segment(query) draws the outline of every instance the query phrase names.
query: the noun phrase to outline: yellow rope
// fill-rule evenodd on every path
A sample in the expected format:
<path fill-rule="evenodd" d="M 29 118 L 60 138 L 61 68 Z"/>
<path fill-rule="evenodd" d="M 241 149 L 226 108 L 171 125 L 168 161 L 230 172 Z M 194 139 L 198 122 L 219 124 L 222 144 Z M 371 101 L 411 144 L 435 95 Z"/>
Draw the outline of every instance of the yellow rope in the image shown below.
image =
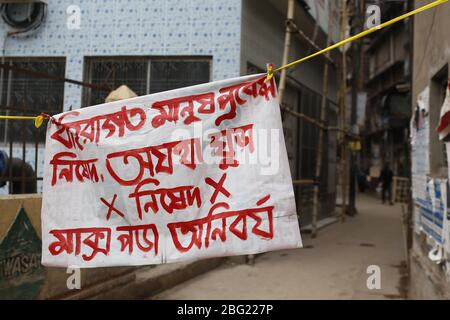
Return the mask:
<path fill-rule="evenodd" d="M 300 59 L 274 69 L 272 68 L 268 68 L 267 73 L 267 80 L 269 80 L 273 77 L 273 73 L 292 67 L 307 60 L 330 51 L 343 45 L 351 42 L 361 38 L 381 29 L 400 21 L 405 19 L 416 14 L 427 10 L 442 4 L 449 0 L 438 0 L 423 6 L 407 13 L 399 16 L 381 24 L 377 26 L 371 28 L 339 42 L 326 48 L 307 56 Z"/>
<path fill-rule="evenodd" d="M 46 116 L 41 114 L 42 115 L 34 116 L 4 116 L 0 115 L 0 119 L 11 120 L 34 120 L 35 127 L 38 128 L 41 126 Z"/>

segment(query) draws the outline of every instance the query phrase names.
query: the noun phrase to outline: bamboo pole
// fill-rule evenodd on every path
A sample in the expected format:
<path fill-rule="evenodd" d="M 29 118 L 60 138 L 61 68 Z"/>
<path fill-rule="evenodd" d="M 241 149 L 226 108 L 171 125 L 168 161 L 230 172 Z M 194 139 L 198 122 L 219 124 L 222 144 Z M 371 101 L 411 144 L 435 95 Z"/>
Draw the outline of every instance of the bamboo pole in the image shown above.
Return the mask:
<path fill-rule="evenodd" d="M 290 46 L 291 44 L 291 31 L 290 27 L 288 23 L 286 23 L 286 27 L 284 44 L 284 48 L 282 60 L 282 65 L 288 64 Z M 280 104 L 282 104 L 283 95 L 285 90 L 287 73 L 286 69 L 281 71 L 279 87 L 279 94 L 278 92 Z M 295 0 L 288 0 L 287 21 L 290 21 L 294 19 L 295 5 Z"/>
<path fill-rule="evenodd" d="M 314 180 L 310 179 L 301 179 L 297 180 L 294 180 L 292 181 L 293 185 L 312 185 L 314 184 Z"/>
<path fill-rule="evenodd" d="M 322 49 L 310 38 L 301 30 L 297 26 L 294 21 L 289 21 L 286 23 L 288 23 L 292 31 L 302 40 L 311 47 L 319 51 Z M 323 54 L 323 58 L 329 61 L 330 63 L 335 64 L 334 60 L 327 54 Z"/>
<path fill-rule="evenodd" d="M 342 134 L 341 135 L 341 163 L 340 167 L 341 171 L 340 173 L 341 179 L 341 197 L 342 201 L 341 212 L 341 221 L 344 222 L 346 218 L 345 216 L 347 208 L 346 209 L 347 186 L 347 141 L 345 133 L 346 131 L 346 97 L 347 89 L 346 82 L 347 78 L 346 57 L 346 50 L 344 45 L 342 52 L 341 80 L 340 99 L 340 118 Z M 341 27 L 340 34 L 342 39 L 344 39 L 346 34 L 345 34 L 347 23 L 347 0 L 341 2 L 342 6 L 341 11 Z"/>
<path fill-rule="evenodd" d="M 324 128 L 319 128 L 318 147 L 316 157 L 316 163 L 314 181 L 315 181 L 314 186 L 313 210 L 312 217 L 312 229 L 311 234 L 312 238 L 315 238 L 317 234 L 317 223 L 319 212 L 319 201 L 320 181 L 322 164 L 323 142 L 324 132 Z M 329 52 L 325 54 L 327 59 L 324 64 L 323 75 L 323 82 L 321 104 L 320 119 L 320 123 L 324 123 L 326 119 L 327 103 L 328 99 L 329 63 Z M 327 42 L 327 47 L 331 45 L 331 39 L 330 35 L 331 29 L 331 20 L 330 18 L 328 23 Z M 331 15 L 331 8 L 330 3 L 328 8 Z"/>
<path fill-rule="evenodd" d="M 281 109 L 291 115 L 305 120 L 318 127 L 322 129 L 328 129 L 328 127 L 324 124 L 308 116 L 303 113 L 294 111 L 284 105 L 281 105 Z"/>

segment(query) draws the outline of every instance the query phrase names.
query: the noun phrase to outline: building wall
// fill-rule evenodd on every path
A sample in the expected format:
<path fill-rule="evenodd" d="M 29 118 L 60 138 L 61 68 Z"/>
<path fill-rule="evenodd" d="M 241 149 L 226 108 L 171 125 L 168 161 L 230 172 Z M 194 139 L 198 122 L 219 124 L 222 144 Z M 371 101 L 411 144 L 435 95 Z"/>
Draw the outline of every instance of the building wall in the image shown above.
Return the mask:
<path fill-rule="evenodd" d="M 445 65 L 450 63 L 450 39 L 448 35 L 450 28 L 450 5 L 447 3 L 436 8 L 419 14 L 414 18 L 414 49 L 412 95 L 412 110 L 415 110 L 418 94 L 431 84 L 433 78 Z M 413 244 L 411 250 L 411 279 L 410 298 L 416 298 L 437 299 L 450 298 L 450 290 L 449 281 L 443 269 L 443 265 L 437 265 L 428 259 L 428 253 L 430 247 L 423 235 L 413 234 Z M 437 155 L 436 148 L 440 142 L 436 132 L 436 125 L 431 121 L 430 130 L 430 142 L 428 155 L 430 160 L 430 166 L 443 164 L 435 162 Z M 447 168 L 441 167 L 445 170 L 430 170 L 428 176 L 449 178 Z M 430 119 L 434 115 L 439 115 L 440 109 L 430 104 Z M 415 8 L 430 2 L 425 0 L 415 0 Z"/>
<path fill-rule="evenodd" d="M 412 92 L 413 102 L 420 92 L 427 86 L 429 86 L 430 80 L 444 65 L 450 62 L 450 39 L 448 35 L 448 30 L 450 30 L 450 21 L 448 18 L 450 15 L 450 5 L 444 4 L 434 9 L 423 12 L 415 16 L 414 21 L 414 40 L 413 77 Z M 425 5 L 430 1 L 424 0 L 415 0 L 415 8 Z M 411 108 L 415 108 L 414 102 Z"/>
<path fill-rule="evenodd" d="M 287 1 L 261 0 L 242 0 L 241 53 L 241 74 L 247 74 L 249 64 L 264 72 L 268 63 L 272 63 L 276 66 L 281 65 L 284 46 Z M 292 110 L 305 113 L 308 109 L 312 118 L 318 117 L 320 112 L 320 97 L 323 85 L 323 71 L 324 61 L 322 57 L 316 57 L 289 70 L 286 90 L 282 101 Z M 310 124 L 287 113 L 283 113 L 283 126 L 288 156 L 290 163 L 291 173 L 294 180 L 304 178 L 301 173 L 305 172 L 306 160 L 309 159 L 308 163 L 315 163 L 316 152 L 311 150 L 305 158 L 305 147 L 302 143 L 307 135 L 311 134 Z M 325 141 L 325 148 L 329 152 L 324 155 L 323 166 L 324 180 L 321 184 L 325 193 L 320 195 L 320 200 L 323 205 L 321 210 L 324 217 L 333 214 L 335 199 L 336 177 L 336 156 L 335 131 Z M 308 36 L 316 41 L 320 46 L 324 47 L 326 40 L 322 19 L 317 27 L 314 18 L 317 9 L 323 11 L 327 8 L 323 3 L 319 6 L 313 5 L 311 11 L 307 12 L 297 4 L 295 8 L 295 20 L 298 27 Z M 300 214 L 302 226 L 311 223 L 313 185 L 308 185 L 296 186 L 297 209 Z M 316 50 L 292 34 L 289 61 L 295 60 L 314 52 Z M 332 65 L 329 69 L 329 93 L 328 97 L 331 101 L 336 102 L 337 96 L 337 77 L 336 70 Z M 309 173 L 314 174 L 314 166 L 308 166 Z M 309 138 L 314 140 L 314 134 Z M 318 143 L 307 141 L 316 145 Z"/>
<path fill-rule="evenodd" d="M 409 298 L 414 299 L 450 299 L 450 284 L 447 280 L 445 274 L 440 266 L 430 261 L 427 255 L 428 249 L 424 243 L 426 242 L 423 237 L 415 236 L 414 240 L 415 240 L 413 248 L 410 255 L 410 279 Z"/>
<path fill-rule="evenodd" d="M 47 56 L 66 57 L 66 77 L 77 80 L 83 80 L 83 58 L 87 56 L 144 55 L 146 56 L 197 55 L 213 56 L 212 80 L 239 76 L 240 42 L 241 0 L 117 0 L 113 1 L 99 0 L 82 1 L 78 0 L 49 0 L 47 20 L 36 33 L 26 38 L 9 38 L 5 41 L 0 41 L 0 50 L 4 50 L 6 56 Z M 64 110 L 80 108 L 81 103 L 81 87 L 73 84 L 66 83 L 65 90 Z M 81 20 L 79 29 L 71 29 L 67 28 L 68 15 L 66 11 L 72 4 L 79 7 Z M 8 29 L 4 22 L 0 20 L 0 39 L 4 39 Z"/>
<path fill-rule="evenodd" d="M 266 71 L 266 63 L 272 63 L 276 65 L 280 65 L 282 61 L 285 33 L 285 27 L 286 11 L 282 11 L 286 6 L 275 6 L 272 1 L 248 0 L 242 0 L 242 22 L 241 59 L 241 73 L 245 73 L 247 63 L 249 62 Z M 323 61 L 320 57 L 301 64 L 289 70 L 288 74 L 303 84 L 317 92 L 322 92 L 323 68 Z M 310 47 L 301 42 L 293 34 L 290 49 L 289 61 L 293 61 L 313 52 Z M 302 18 L 301 29 L 307 28 L 310 29 L 314 24 L 314 20 L 296 5 L 297 15 Z M 331 80 L 330 96 L 335 102 L 335 81 Z M 335 79 L 332 72 L 329 79 Z M 311 38 L 313 34 L 308 34 Z"/>
<path fill-rule="evenodd" d="M 384 163 L 389 163 L 394 175 L 405 176 L 409 173 L 405 165 L 409 162 L 404 145 L 408 141 L 409 113 L 410 109 L 408 97 L 410 93 L 409 87 L 410 73 L 409 69 L 410 61 L 410 20 L 404 20 L 368 37 L 364 50 L 365 66 L 365 89 L 367 96 L 365 126 L 362 130 L 364 138 L 363 143 L 363 156 L 361 165 L 364 170 L 368 169 L 371 174 L 370 190 L 374 191 L 378 183 L 379 173 Z M 384 21 L 409 11 L 407 1 L 403 2 L 386 2 L 381 4 L 382 17 Z M 403 101 L 398 98 L 392 104 L 393 97 L 403 97 Z M 384 150 L 380 154 L 379 150 Z"/>

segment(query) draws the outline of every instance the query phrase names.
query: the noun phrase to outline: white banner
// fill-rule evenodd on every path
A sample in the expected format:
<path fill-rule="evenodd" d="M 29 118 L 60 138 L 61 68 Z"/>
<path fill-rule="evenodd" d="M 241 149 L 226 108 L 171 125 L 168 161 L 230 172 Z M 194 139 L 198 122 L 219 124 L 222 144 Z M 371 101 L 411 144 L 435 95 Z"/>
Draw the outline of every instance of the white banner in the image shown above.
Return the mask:
<path fill-rule="evenodd" d="M 47 129 L 42 217 L 42 265 L 62 267 L 70 266 L 93 267 L 155 264 L 223 256 L 251 254 L 280 249 L 302 247 L 301 241 L 275 83 L 265 81 L 265 75 L 253 75 L 164 92 L 85 108 L 56 115 L 49 122 Z"/>

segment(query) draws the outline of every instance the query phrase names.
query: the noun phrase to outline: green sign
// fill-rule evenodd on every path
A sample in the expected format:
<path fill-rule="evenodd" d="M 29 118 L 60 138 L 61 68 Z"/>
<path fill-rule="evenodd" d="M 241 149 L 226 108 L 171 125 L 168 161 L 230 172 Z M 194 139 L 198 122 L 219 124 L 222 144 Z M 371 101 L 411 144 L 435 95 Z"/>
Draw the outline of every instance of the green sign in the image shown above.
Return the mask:
<path fill-rule="evenodd" d="M 24 209 L 22 207 L 10 229 L 0 244 L 0 299 L 34 299 L 39 292 L 44 282 L 44 268 L 41 264 L 41 242 Z"/>

